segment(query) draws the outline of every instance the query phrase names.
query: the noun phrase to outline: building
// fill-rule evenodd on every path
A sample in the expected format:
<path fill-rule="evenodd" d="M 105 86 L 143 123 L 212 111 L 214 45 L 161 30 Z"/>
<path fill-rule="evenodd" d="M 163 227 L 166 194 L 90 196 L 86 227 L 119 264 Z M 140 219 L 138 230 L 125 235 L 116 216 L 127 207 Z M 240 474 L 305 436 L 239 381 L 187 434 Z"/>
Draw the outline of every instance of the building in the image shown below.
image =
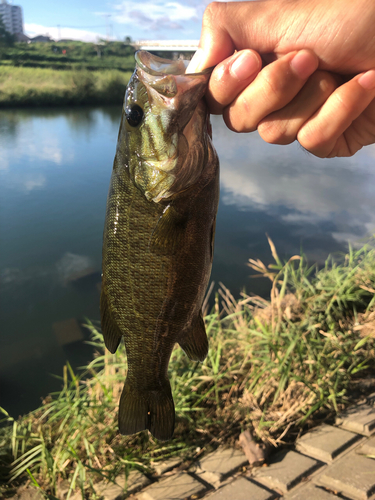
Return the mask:
<path fill-rule="evenodd" d="M 19 6 L 8 4 L 6 0 L 1 0 L 0 9 L 0 16 L 1 16 L 6 29 L 9 33 L 14 34 L 23 34 L 23 23 L 22 8 Z"/>
<path fill-rule="evenodd" d="M 52 42 L 53 40 L 47 35 L 38 35 L 30 39 L 30 43 L 41 42 Z"/>
<path fill-rule="evenodd" d="M 16 33 L 15 37 L 17 42 L 23 42 L 30 43 L 30 38 L 26 35 L 23 33 Z"/>

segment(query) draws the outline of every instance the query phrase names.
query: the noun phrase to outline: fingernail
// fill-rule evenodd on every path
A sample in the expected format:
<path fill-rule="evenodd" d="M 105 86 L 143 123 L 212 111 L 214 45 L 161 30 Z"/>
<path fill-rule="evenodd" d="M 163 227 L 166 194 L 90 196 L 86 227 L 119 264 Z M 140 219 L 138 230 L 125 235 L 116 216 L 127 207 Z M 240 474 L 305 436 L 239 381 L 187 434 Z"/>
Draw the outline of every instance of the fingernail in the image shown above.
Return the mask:
<path fill-rule="evenodd" d="M 199 48 L 198 48 L 187 67 L 185 72 L 186 74 L 191 73 L 196 73 L 200 71 L 202 71 L 203 67 L 202 63 L 204 62 L 204 54 L 203 49 Z"/>
<path fill-rule="evenodd" d="M 296 73 L 298 77 L 302 79 L 306 79 L 316 70 L 318 66 L 318 62 L 316 57 L 309 51 L 305 50 L 301 50 L 294 56 L 290 63 L 292 70 Z"/>
<path fill-rule="evenodd" d="M 363 88 L 367 90 L 371 90 L 375 88 L 375 70 L 370 70 L 365 73 L 359 77 L 358 82 Z"/>
<path fill-rule="evenodd" d="M 242 81 L 254 75 L 260 68 L 260 61 L 253 52 L 249 51 L 244 51 L 237 57 L 230 67 L 230 71 L 238 80 Z"/>

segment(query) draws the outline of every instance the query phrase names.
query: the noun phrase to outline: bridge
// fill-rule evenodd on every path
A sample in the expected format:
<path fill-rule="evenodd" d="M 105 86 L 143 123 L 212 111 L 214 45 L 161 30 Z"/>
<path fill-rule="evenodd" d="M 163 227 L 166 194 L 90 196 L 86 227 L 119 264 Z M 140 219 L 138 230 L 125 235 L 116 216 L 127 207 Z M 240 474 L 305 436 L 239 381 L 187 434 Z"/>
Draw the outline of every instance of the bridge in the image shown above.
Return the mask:
<path fill-rule="evenodd" d="M 194 52 L 198 49 L 199 40 L 140 40 L 132 43 L 132 44 L 136 50 L 156 51 L 179 52 Z"/>

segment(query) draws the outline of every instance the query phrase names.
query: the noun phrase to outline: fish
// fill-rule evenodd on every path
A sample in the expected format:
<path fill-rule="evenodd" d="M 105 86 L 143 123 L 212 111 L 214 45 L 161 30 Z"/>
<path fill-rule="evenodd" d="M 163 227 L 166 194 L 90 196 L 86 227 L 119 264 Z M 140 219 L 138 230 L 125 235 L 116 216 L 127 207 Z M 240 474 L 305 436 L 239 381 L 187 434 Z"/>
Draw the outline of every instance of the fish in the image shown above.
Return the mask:
<path fill-rule="evenodd" d="M 166 441 L 173 437 L 175 422 L 175 410 L 168 374 L 168 365 L 175 343 L 179 345 L 191 360 L 203 362 L 208 352 L 208 343 L 202 312 L 202 305 L 210 276 L 213 256 L 216 217 L 219 198 L 219 161 L 213 145 L 209 113 L 204 97 L 211 70 L 186 75 L 186 69 L 189 61 L 181 59 L 174 61 L 157 57 L 145 51 L 135 53 L 136 66 L 126 90 L 115 156 L 108 194 L 103 242 L 102 283 L 100 303 L 102 330 L 106 348 L 114 354 L 123 336 L 128 364 L 127 375 L 119 403 L 118 422 L 120 434 L 131 435 L 147 429 L 157 440 Z"/>

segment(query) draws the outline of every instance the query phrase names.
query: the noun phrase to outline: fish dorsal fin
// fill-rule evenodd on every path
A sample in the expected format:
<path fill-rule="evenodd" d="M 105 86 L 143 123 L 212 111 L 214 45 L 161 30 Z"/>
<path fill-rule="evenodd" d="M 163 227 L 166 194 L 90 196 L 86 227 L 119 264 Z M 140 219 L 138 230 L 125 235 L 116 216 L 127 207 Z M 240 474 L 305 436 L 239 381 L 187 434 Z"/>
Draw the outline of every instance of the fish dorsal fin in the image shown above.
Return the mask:
<path fill-rule="evenodd" d="M 208 341 L 206 333 L 204 321 L 201 312 L 200 312 L 195 323 L 193 325 L 191 329 L 186 332 L 183 336 L 178 342 L 180 346 L 185 352 L 190 359 L 194 361 L 202 361 L 206 358 L 208 351 Z"/>
<path fill-rule="evenodd" d="M 163 214 L 159 219 L 150 239 L 150 251 L 154 253 L 165 255 L 174 255 L 178 248 L 183 248 L 184 240 L 186 236 L 186 226 L 188 221 L 187 217 L 180 214 L 176 211 L 172 204 L 169 204 L 164 210 Z"/>

